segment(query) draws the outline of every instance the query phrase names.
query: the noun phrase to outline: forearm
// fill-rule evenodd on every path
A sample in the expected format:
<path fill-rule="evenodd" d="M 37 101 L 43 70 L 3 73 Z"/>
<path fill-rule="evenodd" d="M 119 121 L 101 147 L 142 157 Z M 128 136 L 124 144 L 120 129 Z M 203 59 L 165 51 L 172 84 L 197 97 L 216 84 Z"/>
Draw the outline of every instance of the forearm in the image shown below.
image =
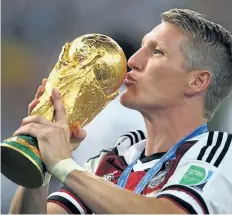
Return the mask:
<path fill-rule="evenodd" d="M 168 214 L 173 213 L 185 213 L 182 209 L 178 208 L 172 203 L 164 199 L 150 198 L 143 196 L 127 190 L 121 189 L 117 187 L 111 183 L 105 181 L 101 178 L 90 174 L 86 172 L 80 172 L 75 170 L 70 173 L 65 181 L 65 185 L 71 189 L 73 193 L 77 195 L 94 213 L 108 214 L 113 213 L 121 214 L 134 213 L 139 214 L 154 213 L 164 213 Z"/>
<path fill-rule="evenodd" d="M 34 189 L 25 188 L 20 186 L 17 190 L 15 195 L 11 203 L 11 205 L 9 211 L 10 214 L 46 214 L 47 212 L 47 201 L 48 189 L 48 185 L 46 185 L 46 186 Z"/>

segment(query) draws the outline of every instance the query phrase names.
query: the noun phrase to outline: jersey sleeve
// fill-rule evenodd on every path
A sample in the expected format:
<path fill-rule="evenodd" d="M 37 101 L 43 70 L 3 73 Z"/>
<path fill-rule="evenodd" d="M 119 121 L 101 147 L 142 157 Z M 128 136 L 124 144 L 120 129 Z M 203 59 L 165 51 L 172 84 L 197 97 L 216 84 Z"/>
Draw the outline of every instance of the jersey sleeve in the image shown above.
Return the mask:
<path fill-rule="evenodd" d="M 175 171 L 166 184 L 160 193 L 156 198 L 166 198 L 172 201 L 188 213 L 193 214 L 210 214 L 208 213 L 218 214 L 231 213 L 232 209 L 232 171 L 231 167 L 232 163 L 232 135 L 224 132 L 207 132 L 189 150 L 185 154 L 181 159 Z"/>
<path fill-rule="evenodd" d="M 62 186 L 58 191 L 53 193 L 48 197 L 47 202 L 52 202 L 56 204 L 57 204 L 63 208 L 70 214 L 92 214 L 91 210 L 83 203 L 82 202 L 72 191 L 65 186 Z"/>
<path fill-rule="evenodd" d="M 70 214 L 90 214 L 92 213 L 90 209 L 69 189 L 65 186 L 63 186 L 56 192 L 54 192 L 49 195 L 47 199 L 47 202 L 52 202 L 56 204 L 57 204 L 63 208 Z M 103 150 L 100 154 L 88 160 L 85 164 L 81 169 L 90 173 L 95 174 L 96 171 L 101 161 L 108 152 L 107 150 Z"/>

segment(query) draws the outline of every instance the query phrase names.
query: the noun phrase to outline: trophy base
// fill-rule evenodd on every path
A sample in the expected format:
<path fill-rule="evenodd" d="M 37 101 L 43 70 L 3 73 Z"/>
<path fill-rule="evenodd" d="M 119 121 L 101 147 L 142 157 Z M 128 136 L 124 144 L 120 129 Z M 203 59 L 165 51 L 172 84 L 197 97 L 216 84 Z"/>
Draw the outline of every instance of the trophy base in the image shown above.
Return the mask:
<path fill-rule="evenodd" d="M 15 183 L 24 187 L 31 188 L 38 188 L 43 184 L 45 172 L 45 167 L 41 160 L 38 149 L 31 143 L 30 137 L 24 136 L 20 136 L 18 137 L 14 137 L 7 140 L 1 143 L 1 170 L 2 174 Z"/>

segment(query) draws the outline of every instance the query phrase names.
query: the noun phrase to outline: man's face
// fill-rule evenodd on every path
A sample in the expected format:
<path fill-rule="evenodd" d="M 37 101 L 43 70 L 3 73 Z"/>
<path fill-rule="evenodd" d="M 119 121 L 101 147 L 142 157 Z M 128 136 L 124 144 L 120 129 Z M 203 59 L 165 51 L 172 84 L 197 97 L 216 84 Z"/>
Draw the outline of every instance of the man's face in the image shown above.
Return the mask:
<path fill-rule="evenodd" d="M 186 38 L 178 27 L 172 24 L 165 22 L 164 21 L 144 37 L 141 48 L 128 60 L 128 65 L 132 70 L 127 74 L 127 78 L 125 81 L 126 89 L 125 93 L 121 96 L 121 102 L 124 106 L 144 112 L 145 111 L 153 111 L 158 109 L 156 108 L 166 108 L 179 105 L 184 99 L 184 92 L 186 87 L 188 74 L 185 66 L 183 53 L 181 51 L 181 45 L 186 39 Z"/>

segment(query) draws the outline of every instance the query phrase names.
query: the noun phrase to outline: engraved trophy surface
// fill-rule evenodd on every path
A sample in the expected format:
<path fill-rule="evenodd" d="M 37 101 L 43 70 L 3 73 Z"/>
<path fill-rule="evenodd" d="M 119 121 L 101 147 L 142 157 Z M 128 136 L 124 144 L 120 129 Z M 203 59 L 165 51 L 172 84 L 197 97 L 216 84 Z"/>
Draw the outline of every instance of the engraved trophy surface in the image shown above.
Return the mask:
<path fill-rule="evenodd" d="M 57 88 L 61 94 L 64 105 L 66 110 L 68 123 L 71 132 L 73 132 L 78 125 L 82 127 L 91 122 L 103 108 L 119 94 L 119 88 L 125 78 L 127 66 L 126 63 L 126 58 L 122 49 L 115 41 L 106 35 L 98 34 L 87 34 L 77 38 L 72 42 L 64 45 L 60 54 L 58 61 L 49 76 L 46 84 L 44 94 L 40 97 L 40 101 L 31 113 L 33 115 L 41 115 L 53 122 L 54 114 L 54 107 L 51 98 L 52 89 Z M 1 145 L 2 166 L 1 173 L 14 182 L 25 187 L 34 188 L 41 186 L 44 180 L 46 169 L 42 161 L 37 145 L 37 140 L 31 136 L 23 135 L 7 138 Z"/>

